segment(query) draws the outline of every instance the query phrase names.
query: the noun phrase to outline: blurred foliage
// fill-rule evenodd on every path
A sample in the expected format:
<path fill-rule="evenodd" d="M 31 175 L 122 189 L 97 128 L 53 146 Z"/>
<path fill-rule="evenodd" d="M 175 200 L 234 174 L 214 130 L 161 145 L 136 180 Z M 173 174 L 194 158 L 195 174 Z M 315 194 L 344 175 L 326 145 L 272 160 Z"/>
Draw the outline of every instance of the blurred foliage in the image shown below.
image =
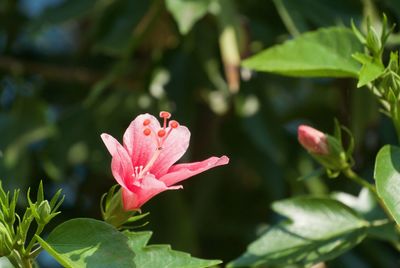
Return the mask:
<path fill-rule="evenodd" d="M 240 255 L 250 241 L 254 240 L 261 222 L 277 222 L 280 216 L 270 210 L 271 201 L 307 193 L 323 197 L 330 190 L 358 193 L 359 188 L 340 179 L 330 180 L 318 176 L 302 181 L 297 179 L 314 171 L 316 165 L 296 142 L 296 127 L 301 123 L 311 124 L 327 132 L 331 131 L 332 119 L 336 117 L 354 132 L 356 140 L 355 158 L 358 171 L 366 177 L 372 177 L 371 167 L 377 151 L 383 143 L 397 143 L 391 122 L 381 115 L 371 94 L 364 88 L 357 89 L 355 79 L 299 79 L 251 72 L 238 66 L 238 57 L 244 58 L 307 31 L 330 26 L 350 26 L 350 19 L 363 27 L 367 15 L 375 22 L 384 11 L 392 23 L 400 24 L 400 3 L 395 0 L 316 1 L 306 0 L 243 1 L 217 0 L 134 0 L 34 0 L 2 0 L 0 6 L 0 175 L 6 189 L 21 188 L 24 193 L 28 186 L 36 186 L 42 178 L 48 196 L 61 187 L 66 196 L 61 215 L 56 218 L 53 224 L 78 216 L 100 217 L 99 203 L 101 195 L 114 184 L 110 169 L 110 158 L 99 136 L 103 131 L 121 138 L 126 127 L 137 114 L 145 112 L 157 114 L 159 110 L 170 110 L 179 122 L 189 127 L 192 133 L 191 146 L 184 160 L 201 160 L 207 156 L 227 154 L 232 160 L 229 165 L 198 176 L 184 183 L 185 191 L 172 191 L 158 196 L 143 207 L 143 211 L 151 211 L 150 224 L 144 228 L 155 231 L 150 243 L 169 243 L 175 248 L 203 258 L 230 260 Z M 396 267 L 399 261 L 395 251 L 387 244 L 369 240 L 327 265 L 331 267 Z M 400 43 L 399 33 L 395 33 L 389 41 L 392 50 Z"/>

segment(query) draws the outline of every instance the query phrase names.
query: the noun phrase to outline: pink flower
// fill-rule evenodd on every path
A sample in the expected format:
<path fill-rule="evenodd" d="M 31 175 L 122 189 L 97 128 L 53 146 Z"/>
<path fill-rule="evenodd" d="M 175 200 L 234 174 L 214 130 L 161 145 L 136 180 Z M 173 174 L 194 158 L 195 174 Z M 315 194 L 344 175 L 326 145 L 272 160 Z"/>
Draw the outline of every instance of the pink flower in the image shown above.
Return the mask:
<path fill-rule="evenodd" d="M 329 149 L 326 135 L 318 130 L 306 125 L 300 125 L 298 128 L 298 139 L 300 143 L 305 149 L 311 153 L 322 155 L 326 155 L 329 154 Z"/>
<path fill-rule="evenodd" d="M 227 164 L 229 162 L 229 158 L 225 156 L 219 157 L 211 157 L 200 162 L 180 164 L 173 164 L 181 158 L 188 148 L 190 137 L 190 132 L 187 127 L 181 125 L 175 120 L 168 121 L 171 115 L 169 112 L 160 112 L 160 117 L 164 119 L 162 127 L 155 117 L 149 114 L 142 114 L 136 117 L 131 123 L 125 132 L 123 138 L 123 146 L 114 138 L 107 134 L 102 134 L 101 137 L 112 157 L 111 169 L 114 177 L 122 189 L 122 199 L 125 210 L 134 210 L 138 209 L 151 198 L 161 192 L 173 189 L 181 189 L 182 185 L 172 186 L 190 177 L 214 167 Z"/>

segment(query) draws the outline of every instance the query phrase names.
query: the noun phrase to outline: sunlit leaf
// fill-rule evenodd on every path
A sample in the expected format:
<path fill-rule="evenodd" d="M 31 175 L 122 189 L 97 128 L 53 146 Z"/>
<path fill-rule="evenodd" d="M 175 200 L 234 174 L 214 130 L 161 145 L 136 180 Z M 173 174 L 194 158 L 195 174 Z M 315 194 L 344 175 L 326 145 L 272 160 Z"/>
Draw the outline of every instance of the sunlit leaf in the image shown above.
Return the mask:
<path fill-rule="evenodd" d="M 112 226 L 102 221 L 86 218 L 78 218 L 63 223 L 54 229 L 47 238 L 46 240 L 37 237 L 41 246 L 61 264 L 66 267 L 76 268 L 85 267 L 136 267 L 134 263 L 134 254 L 128 245 L 128 241 L 126 237 Z"/>
<path fill-rule="evenodd" d="M 396 146 L 386 145 L 379 151 L 376 159 L 375 168 L 375 172 L 374 177 L 376 181 L 376 185 L 379 196 L 381 197 L 384 203 L 398 225 L 400 225 L 400 148 Z"/>
<path fill-rule="evenodd" d="M 329 260 L 338 256 L 356 245 L 363 240 L 366 234 L 366 227 L 368 223 L 352 210 L 338 201 L 327 198 L 299 197 L 277 202 L 273 204 L 273 209 L 280 214 L 289 218 L 289 221 L 282 222 L 269 228 L 255 241 L 248 246 L 247 250 L 242 256 L 230 263 L 229 267 L 250 267 L 262 265 L 287 265 L 292 264 L 307 265 Z"/>
<path fill-rule="evenodd" d="M 148 242 L 152 234 L 151 232 L 125 232 L 125 234 L 129 239 L 129 244 L 131 248 L 135 253 L 135 263 L 137 267 L 146 268 L 160 267 L 169 268 L 199 268 L 215 266 L 222 262 L 218 260 L 208 260 L 191 257 L 190 254 L 173 250 L 169 245 L 147 245 Z"/>
<path fill-rule="evenodd" d="M 8 258 L 3 256 L 4 257 L 0 257 L 0 267 L 5 268 L 14 268 L 14 264 L 13 266 L 12 264 L 9 260 Z"/>
<path fill-rule="evenodd" d="M 338 27 L 331 28 L 323 28 L 316 31 L 306 33 L 292 40 L 286 41 L 285 43 L 271 47 L 251 57 L 243 62 L 243 66 L 253 70 L 259 71 L 276 73 L 289 76 L 312 77 L 358 77 L 358 73 L 361 65 L 351 57 L 351 55 L 362 50 L 362 46 L 352 31 L 346 28 Z"/>
<path fill-rule="evenodd" d="M 354 196 L 350 194 L 342 192 L 333 193 L 333 197 L 356 211 L 372 224 L 368 230 L 368 234 L 372 237 L 396 243 L 400 242 L 400 238 L 396 231 L 395 224 L 388 219 L 383 210 L 379 205 L 373 194 L 366 188 L 363 188 L 360 192 L 358 196 Z"/>

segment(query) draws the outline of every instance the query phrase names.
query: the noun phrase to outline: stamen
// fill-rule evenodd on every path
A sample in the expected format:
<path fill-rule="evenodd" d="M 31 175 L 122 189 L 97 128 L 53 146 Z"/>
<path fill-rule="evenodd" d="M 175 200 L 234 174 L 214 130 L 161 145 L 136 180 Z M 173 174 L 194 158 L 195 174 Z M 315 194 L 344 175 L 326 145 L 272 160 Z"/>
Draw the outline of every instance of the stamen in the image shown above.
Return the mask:
<path fill-rule="evenodd" d="M 159 115 L 161 118 L 168 119 L 171 117 L 171 113 L 165 111 L 161 111 Z"/>
<path fill-rule="evenodd" d="M 145 134 L 143 135 L 149 136 L 152 132 L 149 128 L 145 128 L 143 132 Z"/>
<path fill-rule="evenodd" d="M 144 168 L 142 167 L 137 171 L 135 167 L 135 173 L 137 173 L 136 177 L 140 179 L 147 174 L 158 158 L 161 153 L 163 149 L 163 145 L 166 140 L 170 134 L 174 129 L 178 128 L 180 124 L 175 120 L 171 120 L 168 125 L 170 127 L 167 129 L 168 118 L 172 117 L 170 113 L 165 111 L 161 111 L 159 115 L 163 120 L 163 124 L 162 128 L 157 131 L 152 128 L 150 119 L 145 119 L 143 122 L 143 126 L 148 126 L 143 131 L 144 135 L 148 136 L 152 134 L 152 135 L 156 142 L 157 146 L 155 151 L 147 163 Z"/>
<path fill-rule="evenodd" d="M 150 124 L 151 123 L 150 119 L 145 119 L 143 122 L 143 126 L 146 126 Z"/>
<path fill-rule="evenodd" d="M 171 114 L 170 113 L 165 111 L 161 111 L 159 115 L 160 117 L 164 119 L 163 122 L 163 127 L 164 131 L 166 129 L 167 121 L 171 116 Z"/>
<path fill-rule="evenodd" d="M 144 174 L 145 176 L 158 158 L 161 152 L 161 149 L 159 148 L 158 147 L 149 161 L 143 169 L 141 169 L 139 176 L 139 178 L 142 178 Z"/>
<path fill-rule="evenodd" d="M 179 123 L 177 121 L 173 120 L 172 119 L 169 123 L 169 126 L 174 129 L 178 127 L 179 127 Z"/>
<path fill-rule="evenodd" d="M 160 137 L 161 138 L 165 136 L 166 132 L 164 129 L 160 129 L 162 130 L 159 130 L 157 134 L 159 138 Z"/>
<path fill-rule="evenodd" d="M 143 166 L 141 165 L 139 166 L 135 166 L 134 169 L 134 173 L 131 175 L 136 178 L 134 179 L 139 179 L 141 178 L 141 174 L 143 169 Z"/>

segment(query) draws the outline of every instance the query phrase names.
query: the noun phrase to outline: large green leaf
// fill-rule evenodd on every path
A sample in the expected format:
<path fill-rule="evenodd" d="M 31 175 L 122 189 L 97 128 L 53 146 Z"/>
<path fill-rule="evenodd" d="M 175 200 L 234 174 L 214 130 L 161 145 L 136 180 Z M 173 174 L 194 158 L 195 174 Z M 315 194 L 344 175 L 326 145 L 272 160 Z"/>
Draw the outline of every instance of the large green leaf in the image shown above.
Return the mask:
<path fill-rule="evenodd" d="M 171 13 L 176 21 L 178 25 L 179 31 L 183 34 L 187 34 L 191 29 L 195 23 L 205 15 L 207 14 L 210 2 L 210 0 L 166 0 L 166 4 L 167 8 Z"/>
<path fill-rule="evenodd" d="M 229 264 L 230 267 L 250 267 L 262 265 L 284 265 L 293 264 L 306 265 L 328 260 L 336 257 L 358 244 L 365 237 L 368 223 L 350 208 L 335 200 L 327 198 L 303 197 L 298 197 L 277 202 L 273 204 L 273 209 L 280 214 L 289 218 L 291 220 L 282 222 L 277 225 L 270 227 L 255 241 L 249 245 L 247 251 L 240 257 Z"/>
<path fill-rule="evenodd" d="M 188 254 L 183 252 L 176 251 L 171 249 L 169 245 L 147 245 L 152 233 L 147 231 L 148 232 L 127 232 L 125 233 L 129 240 L 129 244 L 131 248 L 135 253 L 135 263 L 137 267 L 144 268 L 162 267 L 165 268 L 196 268 L 209 267 L 217 265 L 222 262 L 218 260 L 206 260 L 192 257 Z"/>
<path fill-rule="evenodd" d="M 102 221 L 86 218 L 78 218 L 63 223 L 54 229 L 45 241 L 37 236 L 40 244 L 51 255 L 64 266 L 76 268 L 85 267 L 136 267 L 134 261 L 134 254 L 128 245 L 128 240 L 123 234 L 119 232 L 112 226 Z"/>
<path fill-rule="evenodd" d="M 358 77 L 358 73 L 361 66 L 356 60 L 352 58 L 352 54 L 362 51 L 362 45 L 350 29 L 341 27 L 333 27 L 331 28 L 323 28 L 317 31 L 305 33 L 297 38 L 285 42 L 285 43 L 271 47 L 251 57 L 243 62 L 243 66 L 258 71 L 271 72 L 290 76 L 313 77 Z"/>
<path fill-rule="evenodd" d="M 376 160 L 374 177 L 376 181 L 376 185 L 378 194 L 382 199 L 385 205 L 399 226 L 400 224 L 400 148 L 396 146 L 386 145 L 379 151 Z"/>
<path fill-rule="evenodd" d="M 350 194 L 342 192 L 337 192 L 333 194 L 333 198 L 334 198 L 348 206 L 363 216 L 363 218 L 371 222 L 371 226 L 368 230 L 368 235 L 375 238 L 396 243 L 400 243 L 400 238 L 396 231 L 396 227 L 394 223 L 388 220 L 386 215 L 383 210 L 379 205 L 375 197 L 367 188 L 363 188 L 360 192 L 358 196 L 354 196 Z"/>

